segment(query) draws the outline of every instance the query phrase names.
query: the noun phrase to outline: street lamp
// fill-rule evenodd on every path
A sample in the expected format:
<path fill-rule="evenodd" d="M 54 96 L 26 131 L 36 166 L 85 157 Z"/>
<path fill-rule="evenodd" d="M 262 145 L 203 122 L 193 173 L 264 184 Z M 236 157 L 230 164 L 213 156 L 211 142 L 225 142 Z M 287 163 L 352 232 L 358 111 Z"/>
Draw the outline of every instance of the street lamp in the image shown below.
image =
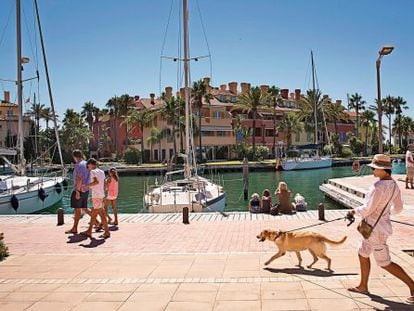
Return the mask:
<path fill-rule="evenodd" d="M 379 55 L 376 61 L 377 81 L 377 101 L 378 123 L 378 129 L 379 149 L 379 153 L 383 153 L 382 129 L 382 101 L 381 97 L 380 76 L 380 68 L 382 57 L 391 54 L 394 48 L 393 46 L 384 46 L 379 50 Z"/>

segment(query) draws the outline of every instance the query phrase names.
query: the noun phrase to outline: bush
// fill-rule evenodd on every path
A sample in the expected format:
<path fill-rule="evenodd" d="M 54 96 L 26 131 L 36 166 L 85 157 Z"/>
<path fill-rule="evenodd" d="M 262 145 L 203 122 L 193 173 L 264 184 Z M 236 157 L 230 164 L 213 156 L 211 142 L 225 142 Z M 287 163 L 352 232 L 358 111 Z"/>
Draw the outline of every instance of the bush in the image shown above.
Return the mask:
<path fill-rule="evenodd" d="M 333 154 L 335 153 L 335 149 L 333 145 L 331 144 L 329 145 L 325 145 L 323 149 L 323 153 L 326 154 L 331 155 L 329 154 Z"/>
<path fill-rule="evenodd" d="M 356 155 L 360 155 L 362 152 L 364 148 L 364 144 L 359 138 L 358 140 L 355 136 L 350 138 L 349 142 L 352 152 Z"/>
<path fill-rule="evenodd" d="M 352 157 L 352 152 L 351 148 L 350 148 L 346 146 L 344 146 L 343 148 L 342 146 L 341 155 L 340 153 L 341 157 L 348 158 Z"/>
<path fill-rule="evenodd" d="M 4 243 L 3 241 L 0 241 L 0 261 L 1 261 L 7 257 L 9 256 L 8 248 Z"/>
<path fill-rule="evenodd" d="M 295 150 L 288 150 L 286 153 L 287 157 L 291 158 L 298 157 L 299 157 L 299 151 Z"/>
<path fill-rule="evenodd" d="M 140 164 L 141 154 L 141 153 L 138 149 L 134 148 L 127 148 L 124 154 L 124 159 L 127 164 Z"/>
<path fill-rule="evenodd" d="M 263 159 L 268 157 L 269 153 L 269 148 L 266 146 L 257 146 L 256 149 L 256 158 L 259 159 L 259 158 L 263 158 Z"/>

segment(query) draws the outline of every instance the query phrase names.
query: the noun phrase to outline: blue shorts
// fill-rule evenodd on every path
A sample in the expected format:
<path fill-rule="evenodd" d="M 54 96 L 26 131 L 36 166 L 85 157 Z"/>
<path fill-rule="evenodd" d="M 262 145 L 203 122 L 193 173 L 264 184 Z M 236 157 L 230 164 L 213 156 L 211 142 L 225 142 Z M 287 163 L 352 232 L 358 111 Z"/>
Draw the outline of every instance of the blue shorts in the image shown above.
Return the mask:
<path fill-rule="evenodd" d="M 71 195 L 71 207 L 74 208 L 87 208 L 88 199 L 89 195 L 89 190 L 85 192 L 80 192 L 80 198 L 78 201 L 76 198 L 76 191 L 73 191 Z"/>

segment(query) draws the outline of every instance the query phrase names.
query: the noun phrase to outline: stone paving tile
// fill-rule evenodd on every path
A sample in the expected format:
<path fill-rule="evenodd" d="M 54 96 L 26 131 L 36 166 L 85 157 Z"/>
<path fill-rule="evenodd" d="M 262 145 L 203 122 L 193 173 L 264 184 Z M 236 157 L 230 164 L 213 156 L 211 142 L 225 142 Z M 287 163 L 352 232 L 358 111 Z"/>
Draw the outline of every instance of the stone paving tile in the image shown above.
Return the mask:
<path fill-rule="evenodd" d="M 269 311 L 290 310 L 310 310 L 310 307 L 307 301 L 307 299 L 288 299 L 280 298 L 276 300 L 272 300 L 264 299 L 262 301 L 262 306 L 261 310 L 264 311 Z M 282 293 L 281 296 L 285 297 L 285 293 Z"/>
<path fill-rule="evenodd" d="M 113 293 L 114 292 L 133 292 L 137 289 L 139 285 L 137 284 L 110 284 L 106 283 L 108 284 L 103 284 L 98 286 L 96 290 L 97 292 L 102 293 L 109 292 Z"/>
<path fill-rule="evenodd" d="M 7 302 L 35 302 L 39 301 L 43 298 L 49 294 L 46 292 L 11 292 L 10 294 L 2 298 L 2 301 Z"/>
<path fill-rule="evenodd" d="M 209 311 L 213 310 L 213 303 L 211 302 L 193 302 L 195 301 L 189 302 L 183 302 L 171 301 L 167 306 L 165 310 L 168 311 Z"/>
<path fill-rule="evenodd" d="M 32 311 L 58 311 L 56 310 L 63 311 L 68 311 L 73 309 L 75 305 L 68 302 L 46 302 L 40 301 L 42 302 L 37 302 L 35 303 L 27 309 L 25 310 Z"/>
<path fill-rule="evenodd" d="M 260 300 L 260 284 L 252 283 L 245 283 L 247 284 L 239 283 L 225 283 L 220 285 L 219 291 L 218 291 L 216 300 L 221 301 L 237 301 Z"/>
<path fill-rule="evenodd" d="M 127 300 L 132 293 L 130 292 L 110 292 L 112 293 L 96 291 L 98 292 L 96 292 L 92 293 L 86 297 L 83 301 L 88 302 L 98 302 L 102 301 L 109 302 L 123 302 Z"/>
<path fill-rule="evenodd" d="M 0 301 L 0 310 L 5 311 L 21 311 L 25 310 L 33 304 L 33 302 L 4 302 Z"/>
<path fill-rule="evenodd" d="M 245 311 L 254 311 L 261 310 L 261 302 L 256 300 L 257 301 L 248 301 L 240 300 L 236 301 L 216 301 L 213 311 L 226 311 L 230 310 Z"/>
<path fill-rule="evenodd" d="M 75 311 L 89 311 L 93 310 L 106 311 L 111 311 L 116 310 L 120 307 L 122 303 L 120 302 L 83 302 L 79 304 L 72 310 Z"/>
<path fill-rule="evenodd" d="M 357 303 L 350 299 L 343 298 L 327 299 L 320 298 L 317 298 L 313 299 L 308 299 L 308 301 L 309 305 L 312 310 L 333 310 L 337 311 L 342 310 L 351 310 L 358 309 L 358 307 Z"/>

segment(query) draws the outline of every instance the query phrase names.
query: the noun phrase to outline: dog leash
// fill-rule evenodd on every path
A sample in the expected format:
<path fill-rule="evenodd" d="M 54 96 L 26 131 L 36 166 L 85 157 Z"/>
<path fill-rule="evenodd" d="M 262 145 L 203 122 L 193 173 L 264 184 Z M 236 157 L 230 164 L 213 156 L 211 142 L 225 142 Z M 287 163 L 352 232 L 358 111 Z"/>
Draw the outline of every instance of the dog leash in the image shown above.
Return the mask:
<path fill-rule="evenodd" d="M 333 222 L 341 220 L 349 221 L 348 222 L 347 226 L 349 227 L 355 221 L 355 217 L 353 215 L 349 214 L 345 215 L 347 216 L 337 218 L 332 220 L 326 221 L 319 223 L 311 225 L 301 227 L 285 231 L 282 232 L 287 233 L 295 231 L 309 228 L 327 224 Z"/>

